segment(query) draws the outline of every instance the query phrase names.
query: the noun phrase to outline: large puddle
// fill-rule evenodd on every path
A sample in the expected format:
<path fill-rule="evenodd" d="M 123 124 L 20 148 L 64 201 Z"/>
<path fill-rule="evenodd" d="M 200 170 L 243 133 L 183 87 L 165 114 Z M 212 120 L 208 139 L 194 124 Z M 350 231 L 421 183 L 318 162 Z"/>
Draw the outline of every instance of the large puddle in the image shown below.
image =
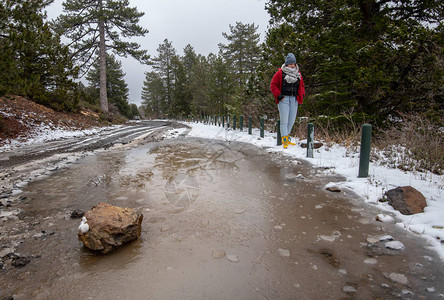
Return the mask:
<path fill-rule="evenodd" d="M 322 188 L 335 178 L 322 177 L 310 166 L 245 144 L 216 142 L 207 140 L 176 139 L 145 145 L 122 151 L 115 150 L 87 157 L 68 169 L 56 173 L 48 178 L 29 185 L 19 206 L 23 211 L 13 228 L 8 222 L 2 224 L 21 242 L 16 251 L 31 258 L 31 262 L 22 268 L 10 268 L 2 272 L 0 283 L 2 298 L 15 295 L 15 299 L 302 299 L 417 299 L 421 296 L 431 299 L 443 299 L 438 295 L 444 293 L 442 264 L 431 252 L 424 249 L 425 242 L 391 225 L 375 222 L 376 209 L 363 204 L 351 194 L 327 192 Z M 70 219 L 70 212 L 76 209 L 87 210 L 100 202 L 133 208 L 144 213 L 142 238 L 108 255 L 98 255 L 83 248 L 77 237 L 78 219 Z M 382 241 L 369 245 L 368 238 L 381 236 L 388 234 L 405 244 L 406 250 L 387 250 Z M 395 273 L 404 275 L 408 280 L 408 285 L 395 282 L 388 277 Z"/>

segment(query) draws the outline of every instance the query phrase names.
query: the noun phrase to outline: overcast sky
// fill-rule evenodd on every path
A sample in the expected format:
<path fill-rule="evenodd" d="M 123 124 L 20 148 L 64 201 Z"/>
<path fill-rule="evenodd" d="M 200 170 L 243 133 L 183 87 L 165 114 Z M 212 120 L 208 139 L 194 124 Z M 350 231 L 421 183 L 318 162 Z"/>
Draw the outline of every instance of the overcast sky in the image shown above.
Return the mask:
<path fill-rule="evenodd" d="M 166 38 L 171 42 L 179 55 L 183 55 L 183 48 L 189 44 L 194 47 L 195 52 L 206 56 L 210 53 L 218 53 L 218 43 L 228 43 L 222 36 L 223 32 L 230 33 L 229 26 L 239 22 L 246 24 L 254 23 L 258 28 L 261 40 L 263 41 L 268 24 L 269 16 L 265 9 L 265 0 L 130 0 L 130 7 L 137 7 L 138 11 L 145 13 L 138 24 L 150 31 L 145 37 L 134 39 L 153 57 L 157 56 L 157 48 Z M 132 58 L 119 58 L 122 62 L 123 70 L 126 74 L 125 79 L 129 89 L 129 102 L 140 105 L 141 101 L 140 96 L 143 83 L 145 77 L 144 72 L 148 71 L 150 67 L 140 64 Z M 49 19 L 53 19 L 62 13 L 62 4 L 65 0 L 56 0 L 47 9 Z"/>

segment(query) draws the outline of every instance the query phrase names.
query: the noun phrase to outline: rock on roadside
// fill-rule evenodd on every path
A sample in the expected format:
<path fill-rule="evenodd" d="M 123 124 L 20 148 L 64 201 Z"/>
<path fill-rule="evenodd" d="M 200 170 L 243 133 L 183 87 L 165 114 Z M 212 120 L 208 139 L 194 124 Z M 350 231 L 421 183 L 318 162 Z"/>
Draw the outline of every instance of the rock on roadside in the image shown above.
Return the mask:
<path fill-rule="evenodd" d="M 98 251 L 105 254 L 121 246 L 126 243 L 139 238 L 141 234 L 141 225 L 143 218 L 143 214 L 132 209 L 128 208 L 123 208 L 104 203 L 100 203 L 84 214 L 90 229 L 85 233 L 78 232 L 78 235 L 84 246 L 90 249 Z"/>

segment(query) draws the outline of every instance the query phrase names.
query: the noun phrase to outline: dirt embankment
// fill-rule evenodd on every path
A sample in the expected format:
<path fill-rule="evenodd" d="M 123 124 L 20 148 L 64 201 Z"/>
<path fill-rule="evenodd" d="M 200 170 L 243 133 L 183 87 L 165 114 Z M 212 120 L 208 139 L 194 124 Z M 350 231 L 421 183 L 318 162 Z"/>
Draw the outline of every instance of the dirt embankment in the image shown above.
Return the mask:
<path fill-rule="evenodd" d="M 20 96 L 2 96 L 0 99 L 0 146 L 7 144 L 9 140 L 24 138 L 30 134 L 34 130 L 40 127 L 44 126 L 50 129 L 60 128 L 61 129 L 80 130 L 102 125 L 99 119 L 99 115 L 93 111 L 83 110 L 79 113 L 69 113 L 57 112 L 52 109 L 36 103 Z"/>

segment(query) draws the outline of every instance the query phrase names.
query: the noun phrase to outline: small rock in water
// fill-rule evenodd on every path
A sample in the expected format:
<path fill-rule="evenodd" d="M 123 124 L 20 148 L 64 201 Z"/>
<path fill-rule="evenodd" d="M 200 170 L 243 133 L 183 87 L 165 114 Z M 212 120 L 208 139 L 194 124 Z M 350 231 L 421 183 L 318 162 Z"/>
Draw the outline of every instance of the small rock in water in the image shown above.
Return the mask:
<path fill-rule="evenodd" d="M 226 255 L 225 251 L 221 250 L 213 250 L 212 254 L 213 258 L 221 258 L 225 256 Z"/>
<path fill-rule="evenodd" d="M 413 295 L 413 293 L 411 291 L 407 290 L 402 290 L 402 294 L 405 295 Z"/>
<path fill-rule="evenodd" d="M 432 287 L 425 289 L 428 291 L 426 292 L 433 293 L 436 291 L 434 287 Z"/>
<path fill-rule="evenodd" d="M 28 264 L 30 261 L 29 259 L 25 257 L 15 256 L 12 260 L 12 266 L 18 267 L 22 267 Z"/>
<path fill-rule="evenodd" d="M 278 249 L 279 254 L 284 257 L 290 257 L 290 251 L 286 249 Z"/>
<path fill-rule="evenodd" d="M 326 190 L 328 190 L 328 191 L 337 193 L 341 192 L 341 189 L 335 186 L 329 186 L 331 187 L 327 187 Z"/>
<path fill-rule="evenodd" d="M 343 287 L 343 291 L 346 293 L 355 293 L 358 291 L 355 288 L 355 287 L 348 285 L 347 285 Z"/>
<path fill-rule="evenodd" d="M 277 225 L 273 227 L 275 229 L 273 230 L 279 231 L 283 229 L 283 227 L 279 225 Z"/>
<path fill-rule="evenodd" d="M 376 237 L 368 237 L 367 240 L 367 242 L 371 244 L 375 244 L 379 242 L 379 239 Z"/>
<path fill-rule="evenodd" d="M 74 218 L 82 218 L 84 214 L 84 211 L 77 209 L 75 209 L 71 214 L 71 216 L 69 217 Z"/>
<path fill-rule="evenodd" d="M 348 273 L 346 269 L 341 269 L 337 271 L 342 275 L 347 275 L 347 273 Z"/>
<path fill-rule="evenodd" d="M 386 248 L 394 250 L 404 250 L 405 248 L 405 247 L 402 242 L 396 241 L 389 241 L 391 242 L 387 242 L 385 245 Z"/>
<path fill-rule="evenodd" d="M 398 283 L 404 285 L 408 285 L 409 282 L 406 276 L 402 274 L 396 273 L 390 273 L 389 276 L 390 280 L 396 283 Z"/>
<path fill-rule="evenodd" d="M 367 264 L 372 264 L 372 265 L 377 263 L 377 260 L 374 258 L 368 258 L 364 260 L 364 263 Z"/>
<path fill-rule="evenodd" d="M 239 261 L 239 259 L 237 255 L 227 255 L 228 262 L 229 261 L 234 263 L 238 263 Z"/>
<path fill-rule="evenodd" d="M 419 263 L 416 263 L 415 266 L 415 268 L 420 269 L 424 267 L 425 266 Z"/>

